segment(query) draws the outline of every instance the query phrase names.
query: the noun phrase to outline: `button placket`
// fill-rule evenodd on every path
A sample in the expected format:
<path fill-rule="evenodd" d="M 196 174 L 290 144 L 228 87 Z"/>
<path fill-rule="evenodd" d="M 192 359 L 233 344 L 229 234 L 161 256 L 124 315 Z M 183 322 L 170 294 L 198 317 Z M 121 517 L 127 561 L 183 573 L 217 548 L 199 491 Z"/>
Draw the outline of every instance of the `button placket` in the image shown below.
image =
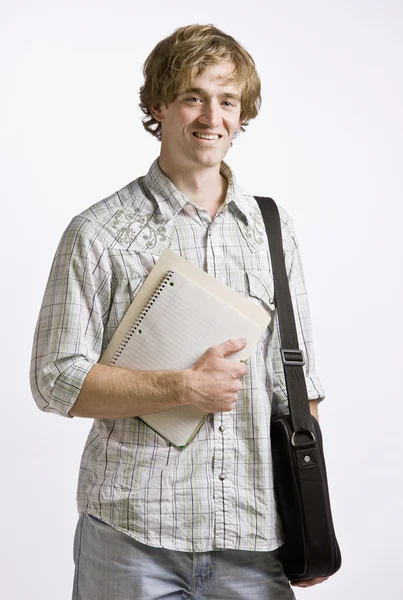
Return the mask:
<path fill-rule="evenodd" d="M 232 417 L 232 412 L 214 413 L 214 437 L 215 441 L 214 464 L 214 470 L 213 474 L 214 482 L 216 537 L 216 542 L 218 547 L 224 547 L 226 541 L 228 542 L 229 531 L 225 529 L 225 525 L 229 526 L 232 521 L 232 512 L 234 504 L 234 493 L 233 484 L 231 481 L 231 473 L 233 472 L 234 444 L 234 440 L 231 433 L 232 429 L 231 425 Z"/>
<path fill-rule="evenodd" d="M 223 250 L 221 245 L 222 241 L 219 239 L 218 228 L 216 227 L 214 228 L 210 228 L 209 233 L 210 248 L 215 269 L 215 271 L 223 270 L 225 266 L 224 263 L 224 257 Z"/>

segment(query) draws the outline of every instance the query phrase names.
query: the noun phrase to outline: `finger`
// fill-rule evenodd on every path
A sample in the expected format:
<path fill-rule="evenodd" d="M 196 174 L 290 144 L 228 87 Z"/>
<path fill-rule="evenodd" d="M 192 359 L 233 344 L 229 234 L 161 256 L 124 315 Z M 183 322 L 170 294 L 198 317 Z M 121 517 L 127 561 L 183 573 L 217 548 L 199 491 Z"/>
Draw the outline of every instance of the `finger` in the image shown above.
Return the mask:
<path fill-rule="evenodd" d="M 305 580 L 300 580 L 290 581 L 290 584 L 294 586 L 305 588 L 313 586 L 323 582 L 327 580 L 328 578 L 329 577 L 325 577 L 323 578 L 316 578 Z"/>
<path fill-rule="evenodd" d="M 243 389 L 243 385 L 239 379 L 237 379 L 231 384 L 230 391 L 232 392 L 236 392 L 236 393 L 242 389 Z"/>
<path fill-rule="evenodd" d="M 232 366 L 231 371 L 233 377 L 238 379 L 242 377 L 247 374 L 249 370 L 247 366 L 244 363 L 240 362 L 241 363 L 236 363 Z"/>
<path fill-rule="evenodd" d="M 242 337 L 241 338 L 231 339 L 221 344 L 219 344 L 213 347 L 220 356 L 225 357 L 241 350 L 246 347 L 247 343 L 247 339 Z"/>
<path fill-rule="evenodd" d="M 240 364 L 241 369 L 242 367 L 242 372 L 241 376 L 242 376 L 246 375 L 249 371 L 249 366 L 242 362 Z"/>

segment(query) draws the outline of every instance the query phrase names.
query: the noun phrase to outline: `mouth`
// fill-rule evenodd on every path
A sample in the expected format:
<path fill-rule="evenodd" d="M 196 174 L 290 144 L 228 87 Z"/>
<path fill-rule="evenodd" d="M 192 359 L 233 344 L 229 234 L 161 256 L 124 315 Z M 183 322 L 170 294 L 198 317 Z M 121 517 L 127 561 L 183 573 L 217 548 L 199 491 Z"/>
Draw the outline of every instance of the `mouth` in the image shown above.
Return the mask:
<path fill-rule="evenodd" d="M 217 142 L 222 138 L 222 134 L 205 134 L 201 132 L 193 132 L 193 137 L 195 137 L 198 141 L 202 143 L 213 144 Z"/>

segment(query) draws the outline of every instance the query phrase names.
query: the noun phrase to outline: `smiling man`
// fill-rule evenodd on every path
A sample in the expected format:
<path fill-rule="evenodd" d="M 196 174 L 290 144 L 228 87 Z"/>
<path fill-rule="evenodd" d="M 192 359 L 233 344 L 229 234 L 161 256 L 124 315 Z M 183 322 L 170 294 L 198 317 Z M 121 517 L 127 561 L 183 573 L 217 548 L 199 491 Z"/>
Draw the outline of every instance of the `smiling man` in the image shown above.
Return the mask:
<path fill-rule="evenodd" d="M 273 393 L 287 404 L 267 236 L 255 198 L 237 185 L 233 171 L 223 160 L 237 135 L 257 116 L 260 105 L 260 81 L 252 57 L 235 39 L 211 25 L 181 27 L 157 45 L 146 60 L 140 98 L 144 129 L 161 142 L 160 154 L 147 173 L 74 217 L 64 232 L 53 261 L 35 333 L 31 365 L 31 390 L 40 410 L 64 416 L 94 419 L 81 460 L 77 497 L 79 516 L 74 541 L 75 573 L 72 600 L 293 599 L 294 594 L 277 555 L 283 539 L 274 496 L 269 432 Z M 122 318 L 161 253 L 168 247 L 271 313 L 273 326 L 265 331 L 246 365 L 230 357 L 246 345 L 243 339 L 226 340 L 207 350 L 193 366 L 185 370 L 139 371 L 97 364 Z M 292 222 L 286 211 L 280 207 L 285 257 L 300 344 L 306 356 L 305 378 L 313 412 L 325 395 L 314 369 L 311 324 L 299 251 Z M 196 405 L 209 415 L 195 438 L 183 450 L 171 445 L 136 417 L 180 405 Z M 324 580 L 313 580 L 300 585 L 313 585 Z"/>

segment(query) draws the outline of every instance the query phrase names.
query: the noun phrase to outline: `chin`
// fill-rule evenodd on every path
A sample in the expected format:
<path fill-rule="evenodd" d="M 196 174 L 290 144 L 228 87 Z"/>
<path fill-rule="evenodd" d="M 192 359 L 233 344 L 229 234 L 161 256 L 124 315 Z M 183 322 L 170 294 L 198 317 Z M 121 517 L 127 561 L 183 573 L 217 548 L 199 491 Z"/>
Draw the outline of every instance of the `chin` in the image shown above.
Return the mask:
<path fill-rule="evenodd" d="M 195 157 L 195 159 L 197 163 L 207 167 L 213 167 L 221 163 L 221 162 L 224 158 L 226 156 L 227 152 L 224 153 L 220 152 L 222 153 L 211 154 L 203 156 L 199 156 Z"/>

